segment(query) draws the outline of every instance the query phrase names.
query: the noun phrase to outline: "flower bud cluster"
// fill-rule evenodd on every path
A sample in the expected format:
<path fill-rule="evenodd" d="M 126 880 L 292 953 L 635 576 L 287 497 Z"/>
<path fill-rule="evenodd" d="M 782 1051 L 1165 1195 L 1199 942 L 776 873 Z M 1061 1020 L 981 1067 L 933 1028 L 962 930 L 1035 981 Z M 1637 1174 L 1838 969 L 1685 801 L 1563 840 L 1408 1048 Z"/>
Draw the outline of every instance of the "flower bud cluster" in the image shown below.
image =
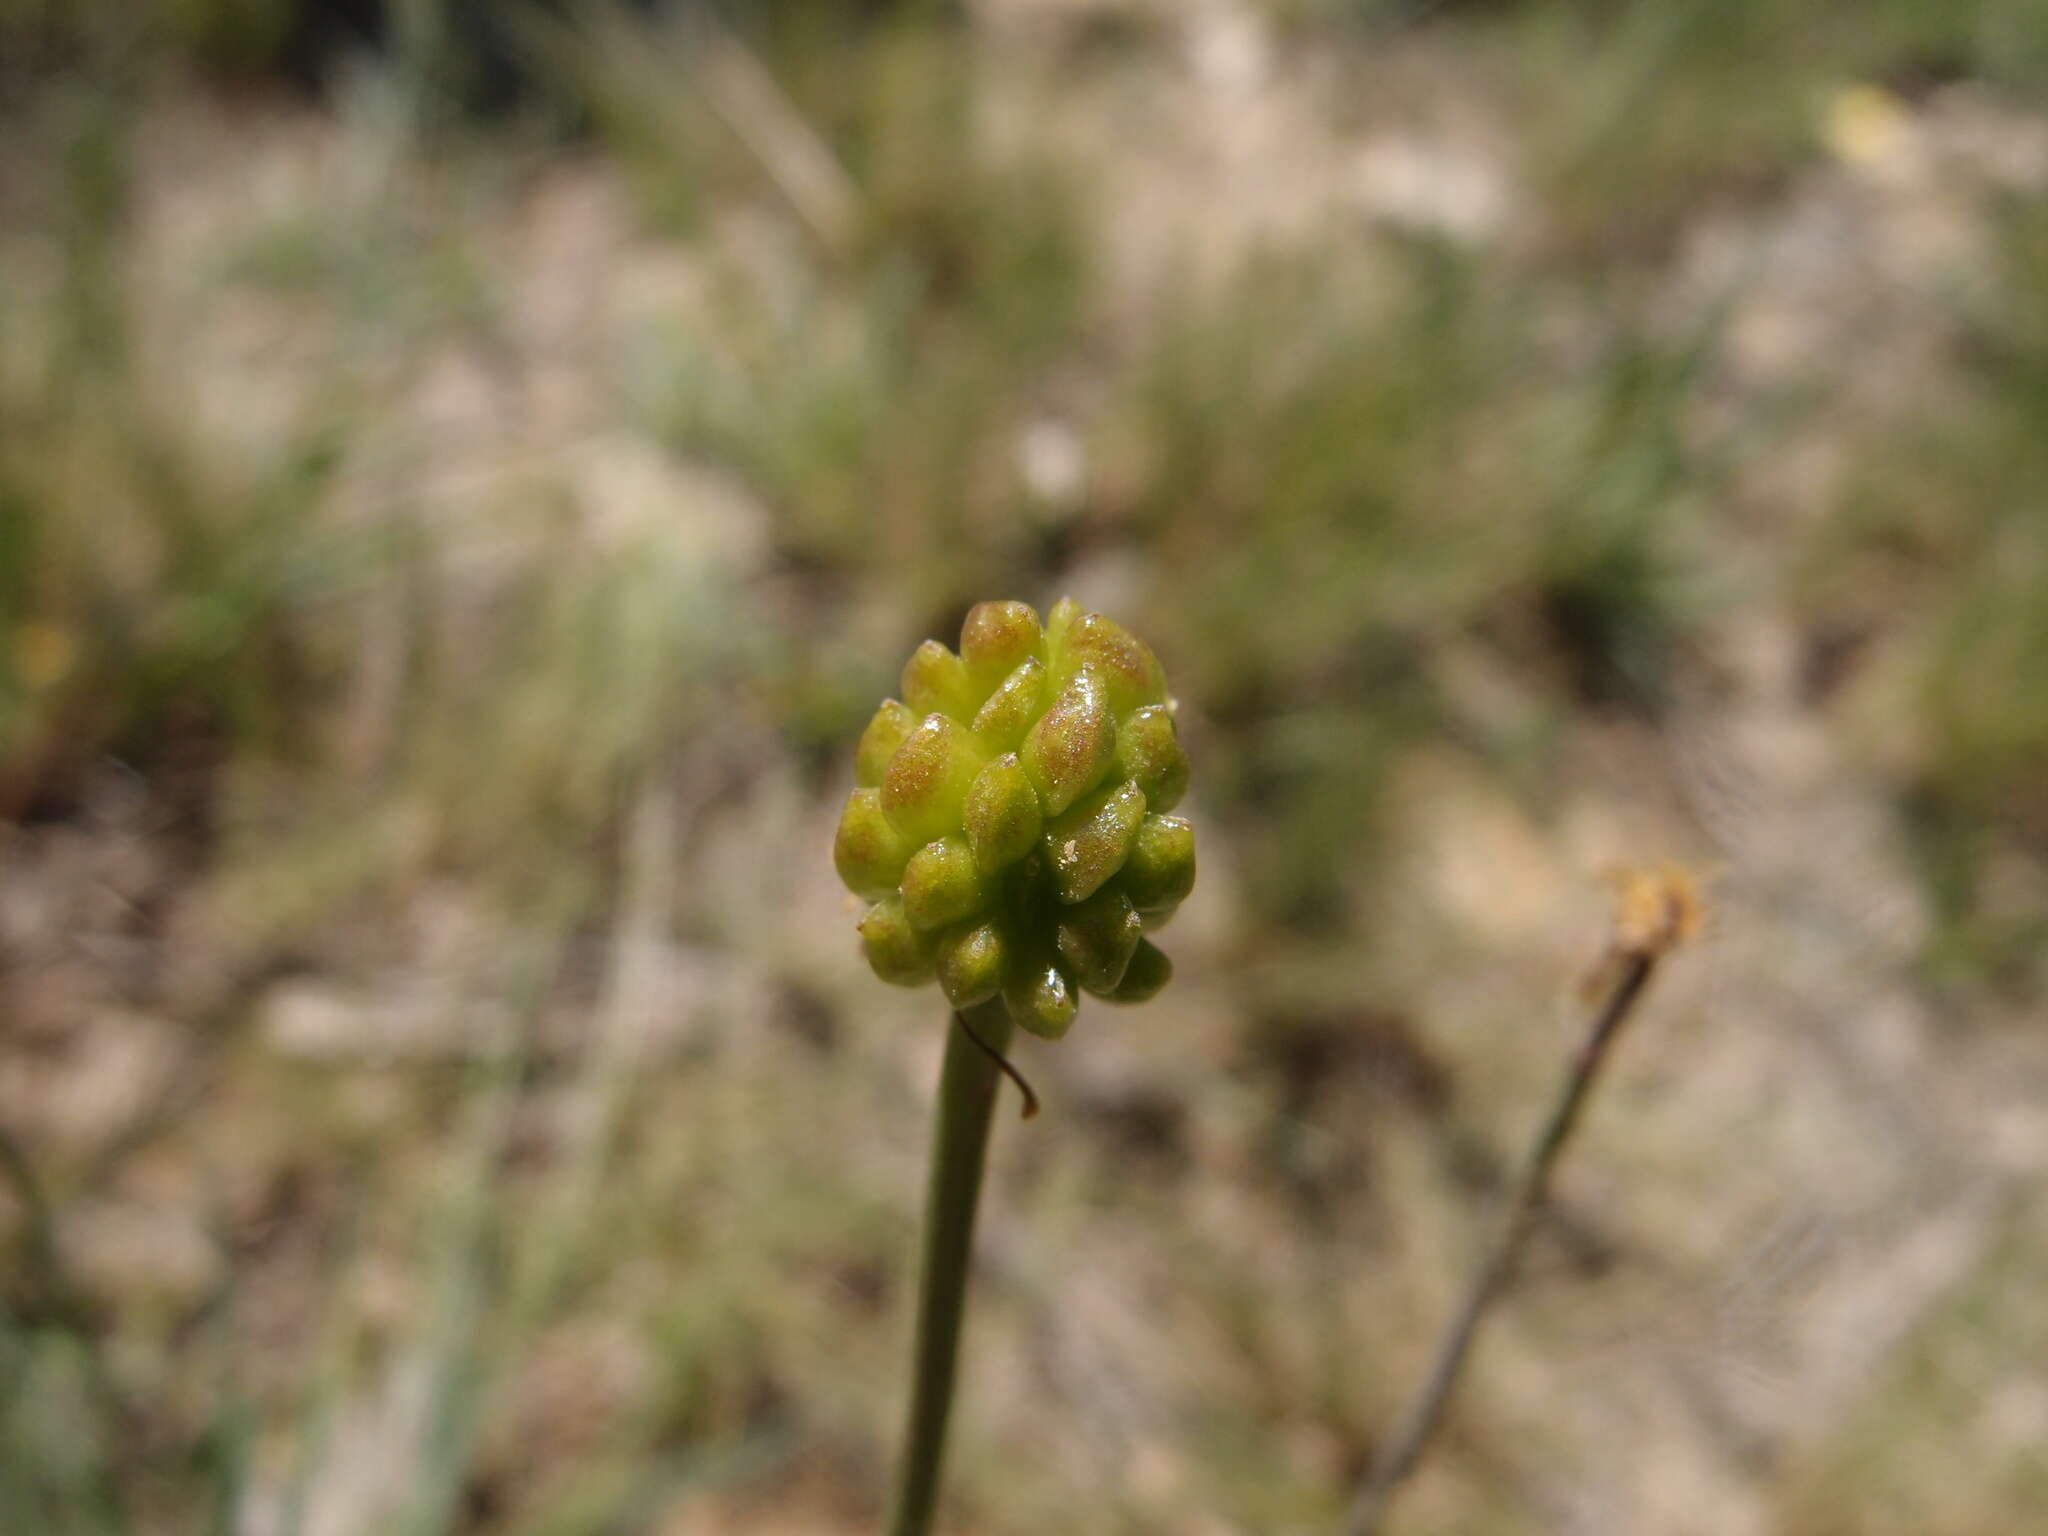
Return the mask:
<path fill-rule="evenodd" d="M 1192 887 L 1195 871 L 1192 828 L 1169 813 L 1185 791 L 1189 774 L 1160 665 L 1147 645 L 1114 622 L 1063 599 L 1044 620 L 1023 602 L 982 602 L 967 615 L 958 653 L 929 639 L 909 658 L 898 699 L 885 700 L 860 739 L 856 778 L 835 839 L 835 866 L 848 887 L 870 903 L 858 926 L 869 964 L 884 981 L 911 986 L 935 979 L 956 1009 L 1003 998 L 1019 1026 L 1049 1039 L 1064 1035 L 1076 1015 L 1081 990 L 1117 1003 L 1143 1001 L 1166 984 L 1171 965 L 1144 935 L 1164 923 Z"/>

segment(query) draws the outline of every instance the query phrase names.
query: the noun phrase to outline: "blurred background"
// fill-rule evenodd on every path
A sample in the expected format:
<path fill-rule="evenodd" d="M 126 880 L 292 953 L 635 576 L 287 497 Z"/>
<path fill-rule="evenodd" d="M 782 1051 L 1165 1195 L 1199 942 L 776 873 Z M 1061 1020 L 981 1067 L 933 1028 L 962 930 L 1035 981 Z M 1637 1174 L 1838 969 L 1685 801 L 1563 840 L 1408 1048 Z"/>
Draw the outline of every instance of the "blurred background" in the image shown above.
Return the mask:
<path fill-rule="evenodd" d="M 867 975 L 828 852 L 857 733 L 911 648 L 985 597 L 1080 598 L 1151 639 L 1181 699 L 1203 876 L 1167 941 L 1179 976 L 1159 1001 L 1018 1052 L 1047 1110 L 997 1130 L 948 1508 L 958 1532 L 1327 1532 L 1406 1394 L 1580 1027 L 1617 866 L 1677 859 L 1707 885 L 1707 929 L 1658 976 L 1397 1528 L 1436 1533 L 2021 1533 L 2048 1516 L 2048 6 L 2041 0 L 830 0 L 802 5 L 349 0 L 0 0 L 0 1528 L 12 1533 L 859 1533 L 876 1527 L 897 1433 L 941 1004 Z"/>

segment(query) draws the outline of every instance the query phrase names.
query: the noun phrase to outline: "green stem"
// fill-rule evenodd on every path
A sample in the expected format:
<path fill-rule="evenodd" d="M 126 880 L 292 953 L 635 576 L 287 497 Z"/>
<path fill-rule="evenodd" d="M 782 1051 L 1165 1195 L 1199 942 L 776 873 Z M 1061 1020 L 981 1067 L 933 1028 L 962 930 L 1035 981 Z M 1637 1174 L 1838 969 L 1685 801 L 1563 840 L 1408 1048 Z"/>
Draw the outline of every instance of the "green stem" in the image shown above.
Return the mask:
<path fill-rule="evenodd" d="M 891 1536 L 923 1536 L 930 1530 L 936 1502 L 954 1385 L 975 1218 L 1000 1070 L 991 1052 L 1006 1051 L 1013 1026 L 1007 1009 L 999 999 L 964 1011 L 987 1050 L 962 1027 L 949 1027 L 943 1063 L 929 1177 L 914 1348 L 913 1386 L 898 1482 L 887 1530 Z"/>

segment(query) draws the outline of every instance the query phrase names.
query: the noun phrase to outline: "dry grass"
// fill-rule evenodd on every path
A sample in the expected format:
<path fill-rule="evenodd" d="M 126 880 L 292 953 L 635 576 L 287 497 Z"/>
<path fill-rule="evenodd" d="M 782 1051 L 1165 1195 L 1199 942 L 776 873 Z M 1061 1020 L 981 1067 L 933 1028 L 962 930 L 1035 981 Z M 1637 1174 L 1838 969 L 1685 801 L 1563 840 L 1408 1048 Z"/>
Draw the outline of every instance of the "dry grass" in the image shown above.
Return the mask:
<path fill-rule="evenodd" d="M 1766 118 L 1730 137 L 1749 41 L 1620 36 L 1586 68 L 1612 104 L 1675 72 L 1681 105 L 1642 136 L 1593 129 L 1545 95 L 1562 11 L 1538 3 L 1402 26 L 1293 8 L 978 6 L 972 24 L 740 31 L 778 123 L 839 167 L 827 235 L 744 127 L 748 90 L 651 106 L 624 21 L 548 43 L 550 100 L 585 136 L 456 115 L 418 60 L 359 67 L 318 107 L 152 67 L 114 92 L 84 63 L 22 89 L 0 160 L 0 1120 L 34 1176 L 0 1192 L 0 1243 L 31 1260 L 43 1204 L 55 1263 L 9 1262 L 0 1293 L 0 1527 L 52 1531 L 850 1531 L 874 1524 L 898 1405 L 919 1163 L 940 1039 L 934 1004 L 869 982 L 826 853 L 852 735 L 910 643 L 980 596 L 1076 594 L 1154 635 L 1184 702 L 1204 860 L 1166 998 L 1027 1055 L 1047 1113 L 997 1135 L 954 1493 L 963 1530 L 1328 1530 L 1423 1361 L 1493 1194 L 1556 1072 L 1611 866 L 1662 854 L 1715 870 L 1712 925 L 1660 980 L 1403 1519 L 1410 1530 L 2007 1531 L 2043 1519 L 2040 1250 L 2048 755 L 2040 443 L 2048 136 L 2000 5 L 1965 8 L 1942 84 L 1906 78 L 1932 22 L 1801 32 Z"/>

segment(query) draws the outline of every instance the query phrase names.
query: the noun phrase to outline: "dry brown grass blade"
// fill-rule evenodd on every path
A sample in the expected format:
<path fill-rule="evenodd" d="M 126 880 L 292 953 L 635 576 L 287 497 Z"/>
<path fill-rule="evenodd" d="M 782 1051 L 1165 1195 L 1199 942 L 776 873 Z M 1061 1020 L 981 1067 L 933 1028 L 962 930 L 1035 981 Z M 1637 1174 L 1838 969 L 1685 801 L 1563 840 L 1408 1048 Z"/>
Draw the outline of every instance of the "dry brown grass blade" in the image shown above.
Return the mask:
<path fill-rule="evenodd" d="M 860 199 L 854 183 L 823 140 L 761 62 L 704 7 L 692 7 L 691 22 L 703 42 L 706 61 L 701 80 L 707 101 L 740 141 L 746 145 L 771 181 L 827 249 L 837 255 L 848 251 L 857 233 Z"/>
<path fill-rule="evenodd" d="M 678 112 L 679 92 L 690 92 L 728 132 L 825 250 L 836 258 L 852 250 L 862 214 L 859 188 L 826 142 L 755 54 L 707 6 L 678 5 L 660 21 L 650 21 L 608 0 L 581 6 L 566 20 L 536 9 L 514 12 L 514 33 L 538 68 L 580 79 L 583 90 L 623 96 L 665 135 L 686 141 L 696 127 Z"/>

